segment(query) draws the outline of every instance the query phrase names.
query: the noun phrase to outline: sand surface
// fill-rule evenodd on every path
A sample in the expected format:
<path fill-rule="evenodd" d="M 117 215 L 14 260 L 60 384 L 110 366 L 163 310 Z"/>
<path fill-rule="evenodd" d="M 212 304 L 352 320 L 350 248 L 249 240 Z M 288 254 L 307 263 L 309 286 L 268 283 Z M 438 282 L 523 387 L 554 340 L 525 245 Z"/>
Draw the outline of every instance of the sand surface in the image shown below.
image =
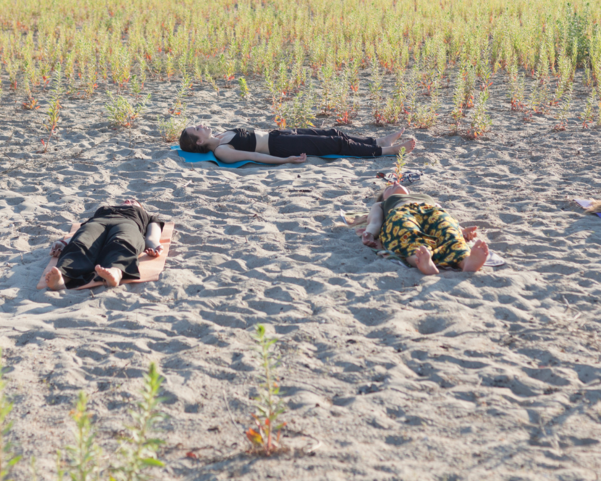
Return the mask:
<path fill-rule="evenodd" d="M 450 135 L 446 114 L 432 130 L 408 130 L 419 142 L 406 167 L 425 171 L 414 190 L 437 197 L 465 226 L 476 225 L 491 248 L 504 257 L 508 264 L 474 273 L 445 272 L 432 278 L 376 257 L 338 218 L 339 210 L 367 209 L 381 185 L 374 174 L 391 171 L 393 159 L 327 161 L 311 157 L 306 164 L 221 170 L 213 164 L 186 164 L 158 138 L 156 115 L 165 115 L 179 86 L 149 82 L 150 108 L 132 131 L 111 129 L 104 116 L 104 93 L 89 100 L 66 98 L 58 135 L 48 154 L 39 155 L 46 100 L 39 111 L 23 111 L 6 83 L 0 109 L 0 339 L 9 384 L 6 392 L 15 400 L 13 437 L 27 458 L 35 454 L 42 481 L 54 479 L 54 452 L 72 441 L 69 413 L 80 389 L 89 393 L 102 447 L 109 453 L 127 418 L 127 408 L 142 384 L 141 375 L 154 360 L 166 379 L 165 460 L 169 467 L 158 479 L 207 480 L 233 479 L 408 480 L 598 480 L 601 473 L 601 302 L 601 219 L 584 213 L 569 200 L 574 197 L 601 197 L 600 132 L 582 130 L 575 118 L 584 104 L 584 89 L 576 90 L 572 121 L 566 132 L 553 132 L 554 118 L 536 116 L 531 124 L 509 110 L 505 87 L 499 76 L 491 90 L 492 131 L 478 142 Z M 177 224 L 165 271 L 158 282 L 87 291 L 40 292 L 34 287 L 48 260 L 49 244 L 103 205 L 132 196 L 144 201 L 149 210 Z M 294 450 L 268 459 L 250 456 L 241 430 L 249 427 L 258 366 L 251 335 L 259 322 L 279 341 L 281 388 L 288 402 L 286 443 Z M 242 101 L 235 90 L 222 89 L 219 100 L 206 86 L 194 91 L 187 104 L 192 117 L 219 130 L 241 126 L 269 129 L 276 127 L 258 80 L 251 80 L 251 99 Z M 342 128 L 354 134 L 384 135 L 396 128 L 373 126 L 365 105 L 354 125 Z M 443 115 L 449 111 L 452 88 L 444 91 Z M 317 125 L 333 126 L 333 118 L 322 118 Z M 29 479 L 25 462 L 17 479 Z"/>

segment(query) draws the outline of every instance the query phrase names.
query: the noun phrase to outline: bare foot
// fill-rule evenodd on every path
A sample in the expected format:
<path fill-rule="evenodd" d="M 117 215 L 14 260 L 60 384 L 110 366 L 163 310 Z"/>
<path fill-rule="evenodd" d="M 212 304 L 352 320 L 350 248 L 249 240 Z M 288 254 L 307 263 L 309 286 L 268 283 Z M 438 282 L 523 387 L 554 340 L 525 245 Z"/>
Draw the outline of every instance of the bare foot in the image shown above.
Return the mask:
<path fill-rule="evenodd" d="M 407 258 L 407 261 L 412 265 L 418 268 L 423 274 L 427 275 L 431 275 L 438 274 L 439 271 L 434 263 L 433 264 L 431 251 L 424 246 L 420 246 L 415 252 L 414 255 Z"/>
<path fill-rule="evenodd" d="M 387 147 L 383 147 L 382 150 L 383 155 L 395 155 L 399 153 L 404 146 L 406 154 L 410 153 L 415 147 L 416 143 L 415 139 L 411 139 L 401 144 L 397 144 Z"/>
<path fill-rule="evenodd" d="M 404 127 L 403 129 L 397 132 L 392 133 L 384 137 L 383 137 L 376 139 L 376 144 L 381 147 L 388 147 L 393 145 L 396 141 L 400 139 L 403 134 L 405 130 Z"/>
<path fill-rule="evenodd" d="M 118 286 L 123 276 L 123 274 L 121 270 L 117 268 L 104 268 L 99 265 L 98 264 L 95 268 L 97 275 L 104 279 L 106 283 L 109 287 L 114 287 Z"/>
<path fill-rule="evenodd" d="M 53 267 L 45 276 L 46 283 L 49 289 L 54 291 L 66 289 L 65 281 L 61 273 L 57 267 Z"/>
<path fill-rule="evenodd" d="M 459 265 L 464 272 L 474 272 L 479 270 L 484 264 L 487 258 L 489 253 L 489 249 L 486 243 L 482 240 L 478 240 L 471 249 L 470 255 L 463 260 Z"/>
<path fill-rule="evenodd" d="M 362 236 L 362 241 L 364 245 L 374 248 L 377 247 L 377 242 L 376 242 L 373 234 L 368 232 L 364 232 Z"/>

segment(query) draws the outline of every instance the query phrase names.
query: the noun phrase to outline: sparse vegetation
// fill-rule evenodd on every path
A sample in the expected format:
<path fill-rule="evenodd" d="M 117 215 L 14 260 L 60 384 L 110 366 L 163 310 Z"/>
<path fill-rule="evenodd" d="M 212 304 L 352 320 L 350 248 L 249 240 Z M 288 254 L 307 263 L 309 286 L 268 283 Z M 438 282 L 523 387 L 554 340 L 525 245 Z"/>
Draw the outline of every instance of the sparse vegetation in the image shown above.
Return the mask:
<path fill-rule="evenodd" d="M 150 94 L 144 99 L 136 104 L 127 98 L 120 95 L 114 97 L 112 93 L 108 92 L 109 101 L 105 106 L 109 122 L 113 125 L 117 127 L 131 128 L 140 115 L 144 110 L 151 96 Z"/>
<path fill-rule="evenodd" d="M 258 395 L 255 399 L 256 413 L 253 414 L 254 427 L 247 430 L 246 435 L 251 444 L 254 452 L 269 456 L 281 448 L 280 439 L 285 422 L 279 422 L 279 416 L 285 412 L 285 405 L 279 394 L 279 390 L 277 374 L 278 360 L 272 349 L 277 340 L 273 338 L 267 338 L 264 325 L 258 325 L 256 329 L 255 338 L 257 342 L 259 357 L 261 365 L 261 373 L 259 374 Z"/>

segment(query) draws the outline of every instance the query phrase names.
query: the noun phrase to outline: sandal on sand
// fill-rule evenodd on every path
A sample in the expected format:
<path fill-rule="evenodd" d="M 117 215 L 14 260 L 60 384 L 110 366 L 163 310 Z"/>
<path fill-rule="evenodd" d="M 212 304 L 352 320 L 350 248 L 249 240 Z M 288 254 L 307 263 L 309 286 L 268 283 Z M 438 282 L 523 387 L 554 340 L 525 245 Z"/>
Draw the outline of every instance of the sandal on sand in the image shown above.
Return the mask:
<path fill-rule="evenodd" d="M 406 182 L 411 184 L 420 180 L 423 173 L 420 171 L 409 171 L 401 173 L 400 183 Z M 397 179 L 396 175 L 392 173 L 387 174 L 380 172 L 376 173 L 376 178 L 380 178 L 387 182 L 394 183 Z"/>

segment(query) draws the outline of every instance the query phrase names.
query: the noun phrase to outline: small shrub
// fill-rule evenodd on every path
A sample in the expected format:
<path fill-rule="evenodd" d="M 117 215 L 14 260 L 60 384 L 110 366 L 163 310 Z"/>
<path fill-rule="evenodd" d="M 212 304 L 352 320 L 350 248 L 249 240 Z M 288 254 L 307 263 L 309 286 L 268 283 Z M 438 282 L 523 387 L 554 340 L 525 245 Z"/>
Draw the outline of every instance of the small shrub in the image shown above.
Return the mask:
<path fill-rule="evenodd" d="M 246 81 L 245 78 L 241 77 L 238 80 L 238 82 L 240 90 L 240 97 L 242 98 L 246 98 L 249 94 L 249 89 Z"/>
<path fill-rule="evenodd" d="M 159 116 L 157 116 L 157 121 L 161 137 L 165 142 L 170 143 L 175 142 L 179 137 L 182 131 L 188 123 L 188 119 L 184 116 L 172 116 L 167 119 L 163 119 Z"/>
<path fill-rule="evenodd" d="M 277 339 L 270 339 L 266 337 L 264 325 L 257 325 L 255 337 L 258 345 L 258 350 L 262 371 L 259 377 L 259 394 L 255 401 L 257 412 L 252 415 L 255 427 L 247 430 L 246 435 L 252 446 L 252 451 L 268 456 L 281 449 L 280 440 L 283 427 L 287 424 L 278 422 L 279 416 L 285 412 L 285 404 L 279 396 L 279 388 L 277 382 L 277 368 L 279 363 L 272 350 L 272 346 L 276 343 Z"/>
<path fill-rule="evenodd" d="M 148 94 L 142 101 L 135 105 L 128 99 L 120 95 L 114 97 L 111 92 L 108 92 L 109 101 L 105 106 L 107 112 L 107 116 L 111 124 L 120 127 L 131 128 L 139 116 L 145 108 L 147 102 L 150 100 L 151 94 Z"/>
<path fill-rule="evenodd" d="M 91 419 L 91 415 L 87 410 L 87 404 L 88 400 L 85 392 L 80 392 L 78 398 L 75 409 L 71 412 L 71 416 L 74 421 L 76 426 L 74 432 L 76 442 L 75 445 L 66 447 L 68 466 L 67 471 L 72 481 L 90 481 L 97 480 L 101 470 L 99 459 L 101 454 L 101 450 L 95 441 L 95 435 Z"/>
<path fill-rule="evenodd" d="M 586 100 L 584 110 L 580 113 L 580 117 L 582 121 L 582 128 L 586 129 L 594 122 L 595 112 L 594 110 L 596 105 L 598 105 L 596 91 L 593 87 L 590 94 Z"/>
<path fill-rule="evenodd" d="M 8 419 L 12 410 L 13 404 L 6 397 L 4 393 L 6 382 L 3 378 L 3 373 L 4 367 L 0 362 L 0 481 L 12 481 L 11 475 L 14 466 L 18 463 L 22 456 L 15 453 L 15 449 L 13 444 L 7 440 L 10 434 L 13 422 Z"/>
<path fill-rule="evenodd" d="M 559 111 L 556 117 L 560 122 L 554 126 L 554 130 L 558 131 L 562 131 L 566 130 L 568 122 L 569 112 L 571 107 L 571 103 L 573 91 L 573 83 L 570 82 L 563 97 L 560 107 Z"/>
<path fill-rule="evenodd" d="M 480 91 L 477 98 L 473 117 L 468 134 L 471 138 L 475 139 L 477 138 L 489 130 L 492 123 L 491 118 L 486 113 L 486 106 L 489 96 L 488 90 Z"/>
<path fill-rule="evenodd" d="M 117 465 L 112 468 L 113 480 L 118 481 L 140 481 L 147 479 L 146 470 L 153 467 L 163 467 L 164 463 L 157 459 L 157 451 L 164 441 L 156 437 L 157 431 L 157 423 L 165 419 L 166 415 L 160 411 L 160 405 L 164 399 L 159 396 L 159 391 L 164 379 L 158 372 L 155 363 L 151 363 L 148 372 L 144 374 L 144 385 L 141 391 L 142 399 L 130 413 L 133 421 L 132 425 L 127 427 L 128 433 L 126 437 L 121 440 L 119 449 L 117 453 Z"/>

